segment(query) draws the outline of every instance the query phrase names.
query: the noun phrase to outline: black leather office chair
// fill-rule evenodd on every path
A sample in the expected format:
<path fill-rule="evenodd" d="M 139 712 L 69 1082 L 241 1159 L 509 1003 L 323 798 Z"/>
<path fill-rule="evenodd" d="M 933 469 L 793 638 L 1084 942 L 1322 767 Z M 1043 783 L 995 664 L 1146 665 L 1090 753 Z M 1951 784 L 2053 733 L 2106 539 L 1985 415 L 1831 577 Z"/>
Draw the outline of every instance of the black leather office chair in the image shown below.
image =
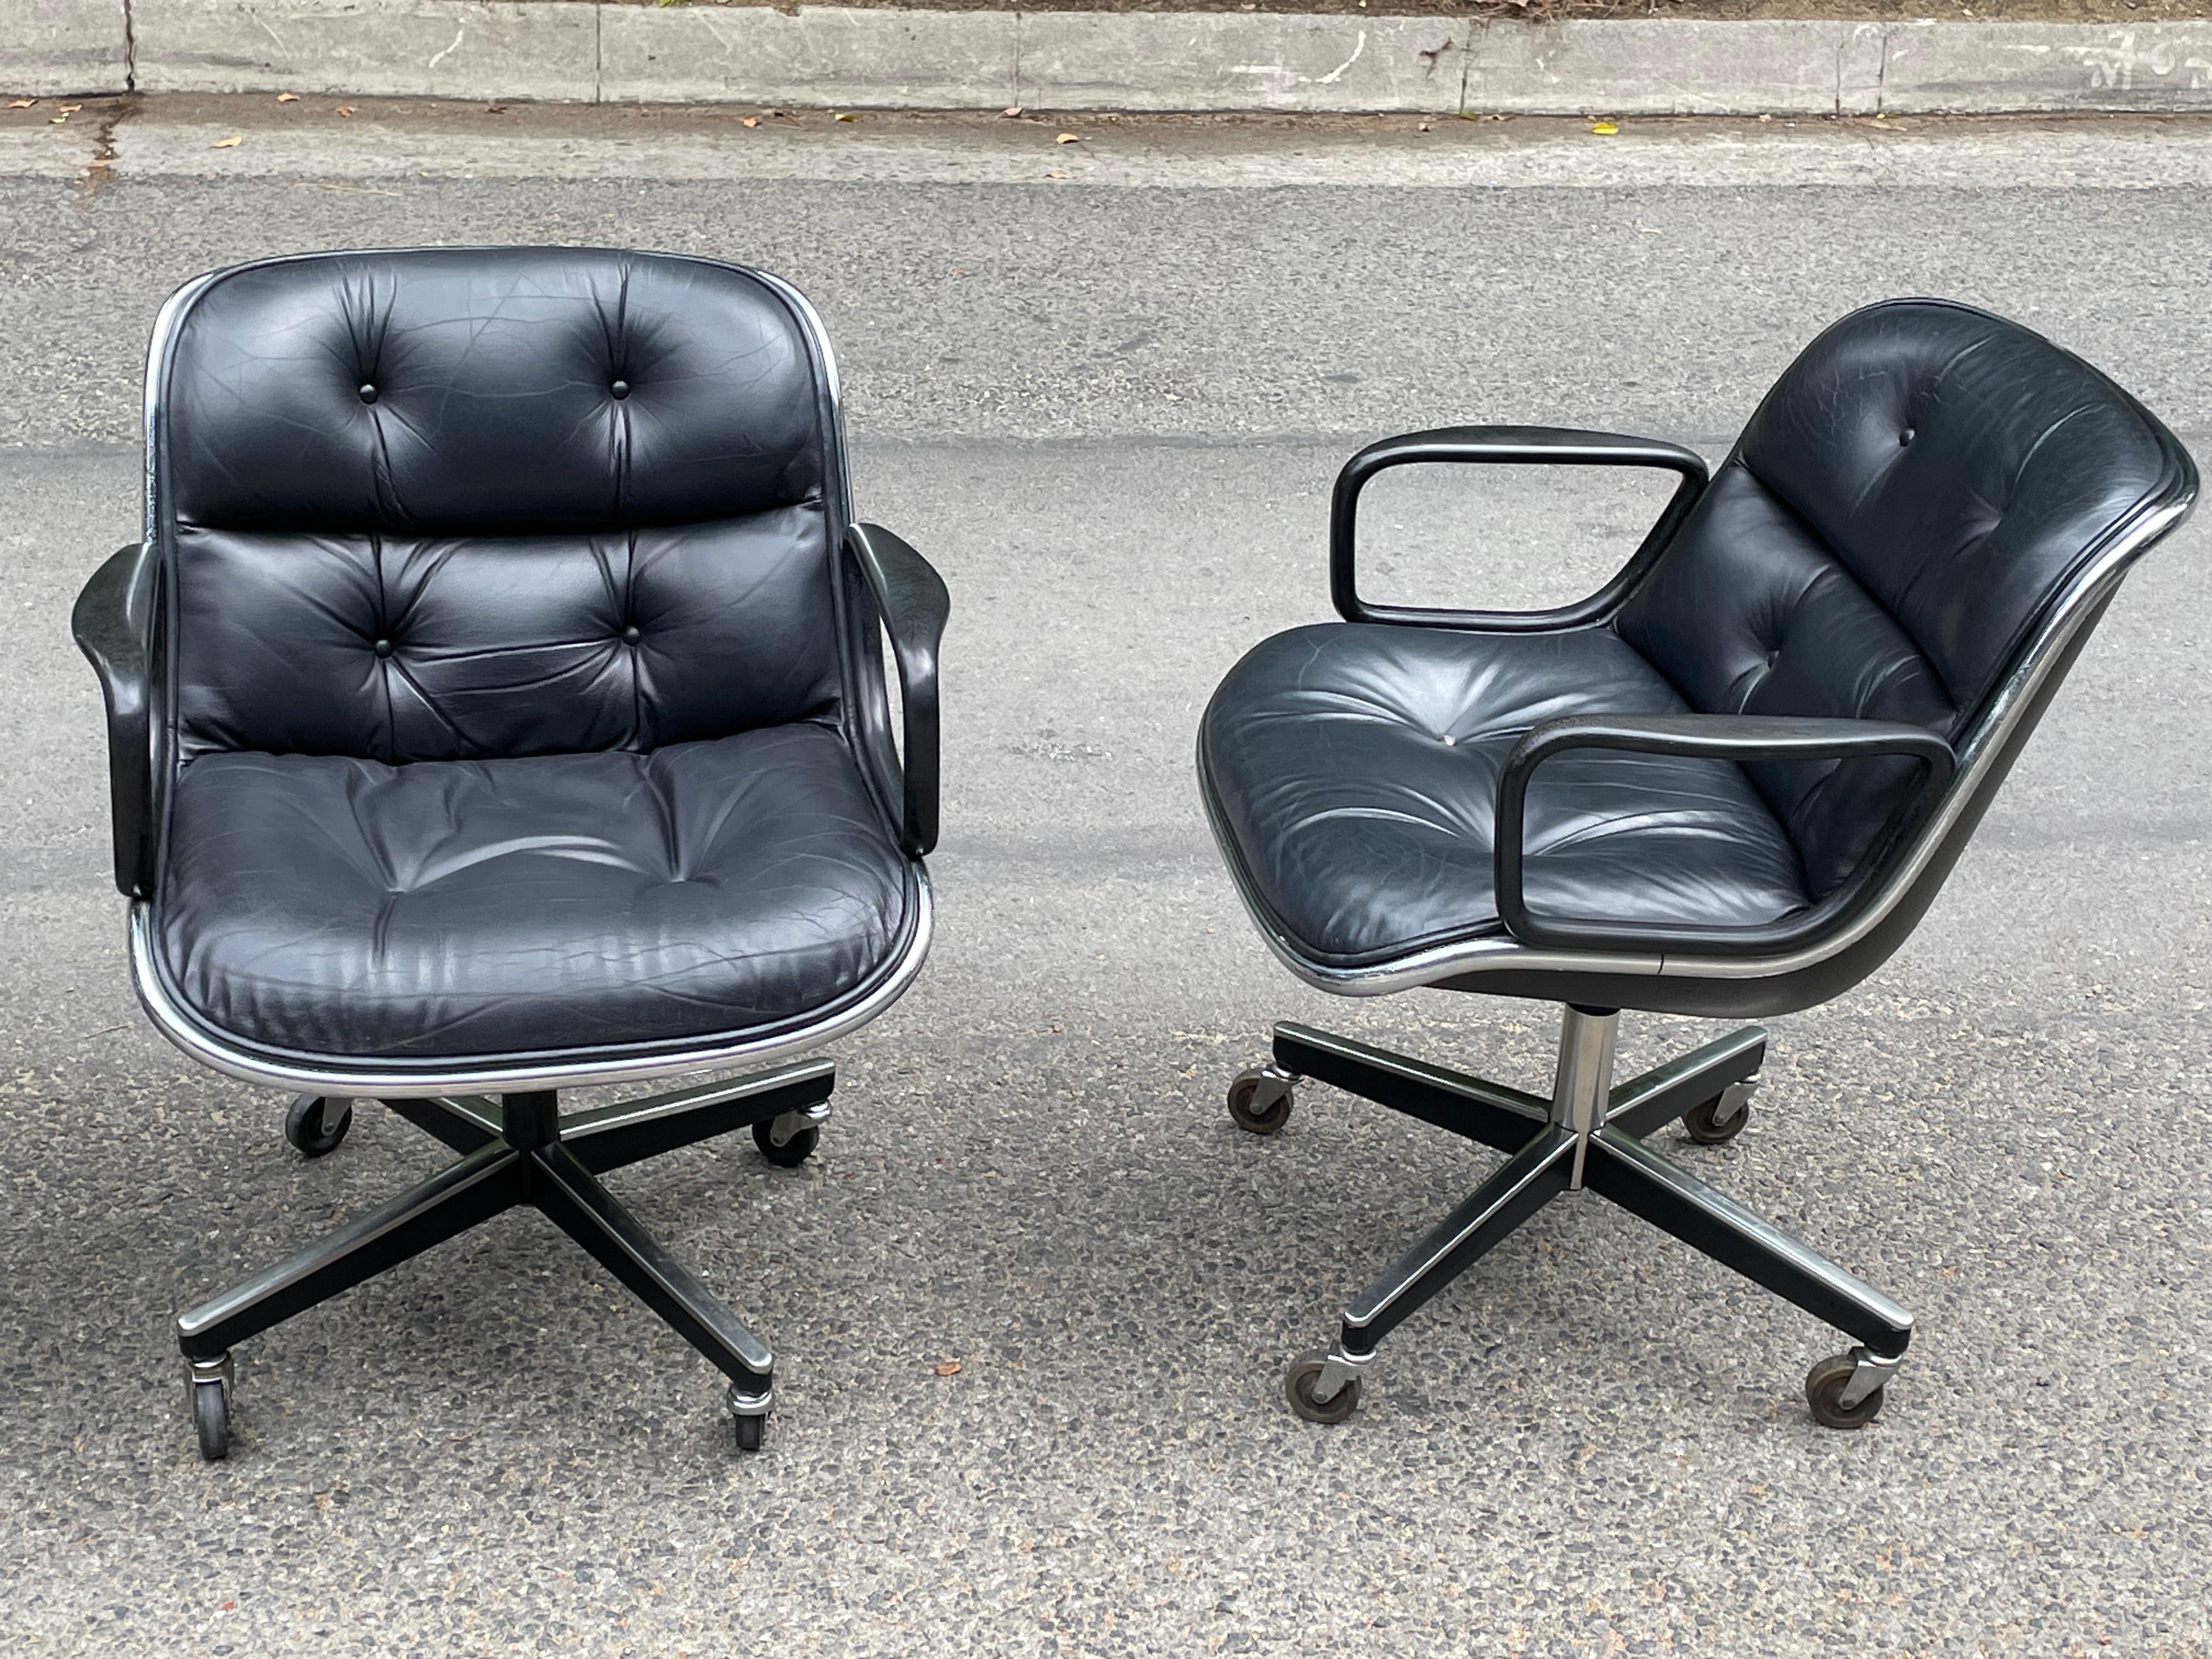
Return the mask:
<path fill-rule="evenodd" d="M 1618 1010 L 1753 1018 L 1835 998 L 1879 967 L 1923 915 L 2128 567 L 2186 516 L 2197 478 L 2177 441 L 2132 398 L 2081 360 L 2003 319 L 1955 304 L 1906 300 L 1863 309 L 1824 332 L 1772 388 L 1717 474 L 1675 445 L 1597 433 L 1517 428 L 1443 429 L 1376 443 L 1346 465 L 1334 495 L 1330 576 L 1340 623 L 1297 629 L 1261 642 L 1229 672 L 1204 716 L 1198 751 L 1202 791 L 1224 856 L 1268 944 L 1301 980 L 1350 996 L 1434 986 L 1565 1004 L 1554 1089 L 1549 1100 L 1297 1024 L 1276 1025 L 1272 1064 L 1237 1079 L 1229 1102 L 1237 1123 L 1263 1135 L 1281 1129 L 1298 1080 L 1315 1078 L 1512 1155 L 1493 1176 L 1349 1306 L 1336 1346 L 1293 1363 L 1285 1393 L 1301 1417 L 1333 1423 L 1350 1415 L 1380 1339 L 1556 1195 L 1589 1188 L 1856 1338 L 1857 1347 L 1813 1367 L 1806 1394 L 1819 1421 L 1856 1428 L 1876 1414 L 1912 1330 L 1909 1312 L 1664 1159 L 1646 1138 L 1678 1120 L 1697 1142 L 1723 1142 L 1741 1131 L 1767 1038 L 1749 1028 L 1625 1084 L 1612 1079 Z M 1583 602 L 1531 614 L 1370 606 L 1356 589 L 1353 534 L 1361 487 L 1383 469 L 1416 462 L 1619 465 L 1670 469 L 1682 482 L 1626 568 Z"/>
<path fill-rule="evenodd" d="M 343 1138 L 353 1098 L 380 1098 L 463 1156 L 441 1175 L 178 1321 L 203 1455 L 227 1455 L 234 1345 L 517 1204 L 538 1206 L 728 1376 L 738 1444 L 757 1449 L 772 1400 L 770 1352 L 653 1242 L 597 1179 L 609 1169 L 744 1127 L 772 1162 L 795 1166 L 814 1150 L 835 1079 L 827 1060 L 792 1060 L 887 1009 L 918 973 L 931 935 L 925 854 L 937 836 L 937 645 L 948 607 L 944 585 L 917 553 L 879 527 L 851 524 L 835 371 L 818 321 L 775 277 L 701 258 L 589 250 L 492 249 L 327 254 L 263 261 L 198 278 L 162 310 L 149 359 L 145 536 L 92 577 L 74 621 L 107 700 L 116 883 L 130 898 L 130 954 L 139 996 L 164 1036 L 218 1071 L 298 1091 L 287 1133 L 311 1157 Z M 556 1092 L 775 1059 L 773 1070 L 562 1116 Z M 890 635 L 902 692 L 903 762 L 891 736 L 878 627 Z"/>

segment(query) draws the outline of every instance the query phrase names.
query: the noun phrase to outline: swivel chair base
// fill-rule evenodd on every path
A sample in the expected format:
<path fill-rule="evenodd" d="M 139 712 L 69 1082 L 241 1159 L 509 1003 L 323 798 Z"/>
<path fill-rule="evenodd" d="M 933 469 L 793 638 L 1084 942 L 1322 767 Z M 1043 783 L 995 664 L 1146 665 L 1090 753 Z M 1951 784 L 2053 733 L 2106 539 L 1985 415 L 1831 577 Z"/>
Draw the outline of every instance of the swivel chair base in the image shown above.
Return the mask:
<path fill-rule="evenodd" d="M 1350 1304 L 1335 1347 L 1295 1360 L 1285 1380 L 1288 1403 L 1305 1420 L 1337 1424 L 1352 1415 L 1379 1340 L 1557 1196 L 1587 1188 L 1858 1340 L 1858 1346 L 1814 1365 L 1805 1385 L 1813 1416 L 1832 1428 L 1855 1429 L 1873 1419 L 1910 1340 L 1913 1316 L 1903 1307 L 1657 1154 L 1644 1138 L 1679 1120 L 1704 1145 L 1730 1140 L 1746 1123 L 1767 1035 L 1756 1026 L 1729 1035 L 1626 1083 L 1612 1084 L 1618 1012 L 1569 1006 L 1564 1012 L 1557 1084 L 1551 1101 L 1287 1021 L 1275 1026 L 1273 1063 L 1240 1075 L 1229 1091 L 1231 1115 L 1249 1132 L 1272 1135 L 1288 1120 L 1294 1085 L 1314 1078 L 1512 1156 L 1487 1181 Z"/>
<path fill-rule="evenodd" d="M 793 1168 L 813 1152 L 835 1085 L 834 1064 L 817 1059 L 665 1095 L 561 1116 L 554 1092 L 386 1099 L 385 1104 L 464 1156 L 441 1172 L 268 1271 L 180 1316 L 179 1344 L 190 1365 L 192 1411 L 202 1456 L 219 1460 L 229 1452 L 234 1345 L 520 1204 L 536 1206 L 731 1379 L 727 1400 L 740 1449 L 758 1450 L 772 1401 L 773 1354 L 688 1271 L 674 1261 L 596 1178 L 608 1170 L 749 1126 L 769 1161 Z M 319 1156 L 336 1147 L 351 1121 L 349 1101 L 302 1096 L 288 1115 L 287 1138 L 306 1155 Z"/>

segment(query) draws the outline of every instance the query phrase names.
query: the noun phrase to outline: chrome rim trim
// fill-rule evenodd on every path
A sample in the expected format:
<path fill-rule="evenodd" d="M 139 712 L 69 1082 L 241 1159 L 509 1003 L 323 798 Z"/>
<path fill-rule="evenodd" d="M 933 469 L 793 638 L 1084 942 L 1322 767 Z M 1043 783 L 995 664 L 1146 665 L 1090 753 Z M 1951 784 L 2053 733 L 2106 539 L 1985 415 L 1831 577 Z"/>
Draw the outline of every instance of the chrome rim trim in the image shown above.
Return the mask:
<path fill-rule="evenodd" d="M 2181 522 L 2194 502 L 2193 481 L 2185 459 L 2174 492 L 2085 567 L 2051 611 L 1972 734 L 1946 794 L 1870 898 L 1830 935 L 1784 954 L 1735 957 L 1571 951 L 1533 948 L 1497 935 L 1437 946 L 1376 965 L 1346 968 L 1316 962 L 1277 930 L 1220 818 L 1210 783 L 1200 789 L 1210 827 L 1246 908 L 1273 951 L 1297 977 L 1322 991 L 1352 996 L 1378 995 L 1490 972 L 1558 972 L 1714 980 L 1762 979 L 1786 975 L 1816 965 L 1860 942 L 1899 904 L 1938 853 L 2055 667 L 2058 656 L 2134 562 Z M 1201 733 L 1199 770 L 1206 776 Z"/>
<path fill-rule="evenodd" d="M 777 1035 L 631 1058 L 503 1064 L 495 1060 L 472 1066 L 459 1063 L 442 1071 L 378 1072 L 373 1063 L 347 1070 L 291 1065 L 261 1056 L 205 1026 L 168 994 L 155 968 L 149 906 L 142 900 L 131 905 L 129 940 L 133 985 L 150 1019 L 171 1042 L 210 1068 L 246 1081 L 305 1091 L 353 1097 L 431 1097 L 463 1090 L 496 1092 L 646 1081 L 726 1066 L 793 1057 L 823 1046 L 869 1024 L 897 1000 L 920 973 L 933 933 L 933 900 L 927 872 L 916 863 L 915 922 L 911 939 L 890 972 L 867 994 L 819 1021 Z"/>

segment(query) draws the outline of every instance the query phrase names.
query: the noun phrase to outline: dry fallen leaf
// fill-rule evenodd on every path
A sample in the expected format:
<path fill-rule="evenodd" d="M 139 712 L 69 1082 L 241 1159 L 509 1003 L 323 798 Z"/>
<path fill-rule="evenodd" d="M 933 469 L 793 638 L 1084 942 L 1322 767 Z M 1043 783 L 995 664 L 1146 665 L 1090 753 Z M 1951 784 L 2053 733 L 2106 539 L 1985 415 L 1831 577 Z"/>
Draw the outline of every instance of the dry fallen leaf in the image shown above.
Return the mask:
<path fill-rule="evenodd" d="M 744 127 L 749 129 L 757 128 L 759 124 L 759 117 L 747 117 L 742 118 L 741 125 Z"/>
<path fill-rule="evenodd" d="M 958 1375 L 962 1369 L 961 1362 L 955 1360 L 946 1360 L 937 1364 L 933 1368 L 933 1374 L 940 1377 Z"/>
<path fill-rule="evenodd" d="M 276 101 L 285 102 L 300 101 L 301 94 L 288 92 L 276 94 Z"/>
<path fill-rule="evenodd" d="M 10 101 L 7 107 L 13 109 L 30 108 L 35 106 L 38 100 L 34 98 L 19 98 Z"/>
<path fill-rule="evenodd" d="M 848 112 L 833 112 L 832 118 L 834 122 L 855 122 L 860 118 L 857 114 Z"/>
<path fill-rule="evenodd" d="M 1056 135 L 1054 141 L 1056 144 L 1068 144 L 1080 142 L 1079 135 L 1070 132 L 1061 132 Z"/>
<path fill-rule="evenodd" d="M 1612 136 L 1617 134 L 1620 130 L 1616 123 L 1609 121 L 1598 121 L 1592 125 L 1590 131 L 1593 134 L 1600 136 Z"/>
<path fill-rule="evenodd" d="M 351 106 L 341 106 L 337 107 L 336 113 L 341 117 L 350 117 L 354 112 Z"/>
<path fill-rule="evenodd" d="M 219 149 L 239 147 L 242 143 L 242 136 L 232 136 L 223 139 L 214 141 L 210 147 Z"/>
<path fill-rule="evenodd" d="M 1070 178 L 1070 174 L 1063 171 L 1049 171 L 1044 175 L 1048 179 L 1059 180 L 1065 180 Z"/>
<path fill-rule="evenodd" d="M 1011 118 L 1018 116 L 1023 113 L 1023 106 L 1017 105 L 1012 105 L 1003 109 L 1001 112 L 1002 116 Z"/>
<path fill-rule="evenodd" d="M 487 112 L 495 115 L 507 113 L 508 106 L 502 103 L 493 103 L 487 106 Z"/>
<path fill-rule="evenodd" d="M 68 121 L 68 117 L 64 115 L 49 118 L 50 124 L 56 125 L 65 125 Z"/>

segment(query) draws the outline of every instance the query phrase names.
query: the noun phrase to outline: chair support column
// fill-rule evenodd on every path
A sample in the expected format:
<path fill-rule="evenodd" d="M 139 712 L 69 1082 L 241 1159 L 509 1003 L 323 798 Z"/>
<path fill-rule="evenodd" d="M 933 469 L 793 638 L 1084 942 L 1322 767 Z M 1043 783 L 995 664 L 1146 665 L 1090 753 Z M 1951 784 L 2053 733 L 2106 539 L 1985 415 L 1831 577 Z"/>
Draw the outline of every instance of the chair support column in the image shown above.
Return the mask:
<path fill-rule="evenodd" d="M 1611 1091 L 1617 1040 L 1618 1011 L 1586 1008 L 1571 1005 L 1564 1009 L 1551 1114 L 1552 1122 L 1574 1138 L 1569 1189 L 1582 1190 L 1589 1143 L 1603 1123 Z"/>

